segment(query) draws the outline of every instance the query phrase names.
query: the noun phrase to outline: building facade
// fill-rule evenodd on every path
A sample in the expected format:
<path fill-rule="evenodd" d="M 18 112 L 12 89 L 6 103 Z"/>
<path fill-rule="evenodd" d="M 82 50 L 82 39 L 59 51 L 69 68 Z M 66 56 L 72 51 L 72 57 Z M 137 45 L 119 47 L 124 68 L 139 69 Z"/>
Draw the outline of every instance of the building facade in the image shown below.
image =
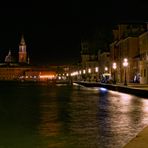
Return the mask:
<path fill-rule="evenodd" d="M 139 40 L 140 54 L 139 69 L 140 67 L 140 83 L 143 84 L 148 84 L 148 31 L 139 36 Z"/>
<path fill-rule="evenodd" d="M 98 55 L 94 52 L 93 48 L 95 47 L 92 44 L 85 40 L 86 41 L 82 41 L 81 44 L 81 67 L 79 67 L 79 71 L 83 71 L 81 73 L 81 77 L 79 77 L 83 80 L 92 81 L 97 81 L 99 77 L 99 68 Z"/>
<path fill-rule="evenodd" d="M 15 64 L 14 65 L 12 64 L 8 65 L 2 64 L 4 65 L 0 65 L 0 80 L 6 80 L 4 81 L 9 80 L 19 80 L 19 79 L 23 74 L 24 76 L 25 71 L 27 71 L 31 69 L 30 67 L 24 66 L 23 67 Z"/>
<path fill-rule="evenodd" d="M 124 58 L 127 58 L 128 60 L 128 65 L 126 68 L 126 73 L 127 77 L 126 77 L 128 82 L 138 82 L 139 84 L 140 78 L 140 69 L 139 65 L 140 55 L 139 36 L 140 35 L 146 30 L 146 24 L 144 25 L 130 25 L 124 24 L 122 25 L 118 25 L 117 29 L 115 30 L 113 30 L 114 40 L 110 45 L 110 49 L 111 59 L 112 63 L 115 62 L 117 63 L 116 76 L 117 81 L 121 83 L 123 83 L 125 78 L 125 67 L 123 66 L 123 62 Z"/>
<path fill-rule="evenodd" d="M 98 56 L 99 66 L 99 77 L 100 81 L 105 82 L 109 80 L 110 78 L 111 80 L 111 67 L 110 63 L 111 65 L 110 60 L 110 52 L 101 52 L 103 53 L 98 52 Z"/>

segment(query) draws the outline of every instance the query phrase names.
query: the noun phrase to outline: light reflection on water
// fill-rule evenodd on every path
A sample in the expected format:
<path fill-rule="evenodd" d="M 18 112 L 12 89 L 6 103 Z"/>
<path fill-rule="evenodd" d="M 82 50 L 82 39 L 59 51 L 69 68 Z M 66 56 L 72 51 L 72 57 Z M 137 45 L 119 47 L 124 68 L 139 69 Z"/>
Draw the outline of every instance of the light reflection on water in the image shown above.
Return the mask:
<path fill-rule="evenodd" d="M 95 88 L 88 88 L 77 86 L 55 86 L 51 87 L 43 86 L 33 86 L 29 85 L 25 86 L 21 85 L 22 86 L 10 87 L 5 87 L 1 89 L 3 90 L 0 94 L 0 114 L 1 118 L 0 127 L 1 134 L 0 135 L 0 148 L 6 147 L 15 148 L 19 147 L 24 148 L 87 148 L 121 148 L 132 138 L 148 124 L 148 100 L 122 93 Z"/>

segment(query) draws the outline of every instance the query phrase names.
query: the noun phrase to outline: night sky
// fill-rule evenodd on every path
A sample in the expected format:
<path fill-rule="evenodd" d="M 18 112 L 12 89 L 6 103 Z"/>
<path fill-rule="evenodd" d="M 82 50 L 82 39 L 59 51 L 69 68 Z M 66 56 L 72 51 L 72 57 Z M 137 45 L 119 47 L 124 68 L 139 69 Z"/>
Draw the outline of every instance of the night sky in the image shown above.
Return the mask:
<path fill-rule="evenodd" d="M 134 5 L 131 3 L 126 3 L 126 1 L 122 4 L 118 2 L 104 1 L 101 3 L 75 2 L 77 1 L 63 2 L 65 1 L 57 2 L 59 1 L 45 3 L 41 2 L 21 1 L 15 2 L 8 3 L 6 2 L 0 6 L 0 61 L 4 60 L 3 58 L 7 53 L 9 49 L 13 52 L 18 51 L 18 45 L 20 41 L 21 36 L 23 33 L 27 46 L 27 51 L 29 54 L 31 63 L 35 64 L 50 65 L 54 65 L 71 64 L 80 61 L 80 46 L 81 38 L 86 35 L 87 36 L 92 35 L 96 30 L 101 32 L 102 30 L 106 30 L 106 36 L 108 36 L 107 31 L 111 30 L 114 24 L 121 22 L 142 22 L 148 20 L 147 5 L 139 1 L 139 2 L 134 1 Z"/>

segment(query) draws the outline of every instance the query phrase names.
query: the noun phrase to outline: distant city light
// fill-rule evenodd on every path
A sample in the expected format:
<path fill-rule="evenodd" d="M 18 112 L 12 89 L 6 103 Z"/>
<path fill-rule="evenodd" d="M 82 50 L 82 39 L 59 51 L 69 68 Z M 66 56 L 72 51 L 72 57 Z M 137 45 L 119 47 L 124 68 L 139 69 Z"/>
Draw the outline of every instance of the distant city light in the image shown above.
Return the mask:
<path fill-rule="evenodd" d="M 105 67 L 105 71 L 108 71 L 108 67 Z"/>
<path fill-rule="evenodd" d="M 74 71 L 76 72 L 72 72 L 71 75 L 71 76 L 75 76 L 78 75 L 78 71 Z"/>
<path fill-rule="evenodd" d="M 86 70 L 83 70 L 83 74 L 87 73 L 86 72 Z"/>
<path fill-rule="evenodd" d="M 40 75 L 39 78 L 43 79 L 47 78 L 48 79 L 52 79 L 56 76 L 52 75 Z"/>
<path fill-rule="evenodd" d="M 95 67 L 95 72 L 98 72 L 99 70 L 99 68 L 97 67 Z"/>
<path fill-rule="evenodd" d="M 89 67 L 88 72 L 89 73 L 91 73 L 91 69 Z"/>
<path fill-rule="evenodd" d="M 117 67 L 117 65 L 114 61 L 113 65 L 113 69 L 116 69 Z"/>
<path fill-rule="evenodd" d="M 124 58 L 123 65 L 125 67 L 129 66 L 128 65 L 128 59 L 126 58 Z"/>
<path fill-rule="evenodd" d="M 80 69 L 79 72 L 80 75 L 82 73 Z"/>

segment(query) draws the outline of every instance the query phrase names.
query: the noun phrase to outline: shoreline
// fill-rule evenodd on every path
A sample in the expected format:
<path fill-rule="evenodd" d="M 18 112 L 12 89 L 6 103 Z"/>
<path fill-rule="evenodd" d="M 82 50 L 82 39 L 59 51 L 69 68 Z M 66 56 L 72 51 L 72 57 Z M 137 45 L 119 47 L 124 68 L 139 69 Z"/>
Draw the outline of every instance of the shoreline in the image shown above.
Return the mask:
<path fill-rule="evenodd" d="M 106 88 L 110 90 L 121 92 L 134 95 L 140 97 L 148 98 L 148 89 L 144 89 L 135 87 L 120 85 L 114 84 L 107 84 L 95 82 L 74 82 L 74 83 L 87 87 L 102 87 Z"/>
<path fill-rule="evenodd" d="M 80 85 L 82 85 L 86 87 L 102 87 L 106 88 L 110 90 L 126 93 L 134 95 L 140 97 L 148 98 L 148 89 L 145 89 L 145 87 L 141 87 L 142 88 L 137 87 L 136 83 L 134 88 L 134 85 L 130 86 L 131 85 L 127 86 L 114 84 L 107 84 L 95 82 L 74 82 Z M 126 144 L 125 145 L 123 148 L 148 148 L 148 125 L 134 137 Z M 146 88 L 148 88 L 147 86 L 148 86 L 147 84 Z M 138 85 L 140 86 L 140 84 Z"/>

